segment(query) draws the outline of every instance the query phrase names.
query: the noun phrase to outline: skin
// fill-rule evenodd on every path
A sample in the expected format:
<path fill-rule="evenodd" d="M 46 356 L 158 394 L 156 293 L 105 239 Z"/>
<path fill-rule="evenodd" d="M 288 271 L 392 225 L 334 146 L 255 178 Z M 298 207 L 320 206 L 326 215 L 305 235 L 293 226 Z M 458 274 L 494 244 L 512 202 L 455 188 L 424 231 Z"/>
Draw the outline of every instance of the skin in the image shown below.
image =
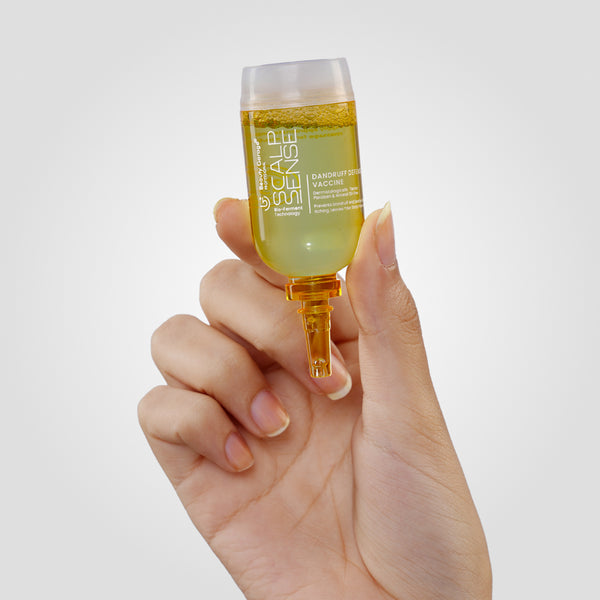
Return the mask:
<path fill-rule="evenodd" d="M 491 567 L 484 533 L 432 386 L 415 303 L 399 274 L 394 249 L 392 217 L 388 207 L 371 215 L 364 223 L 356 255 L 347 272 L 347 291 L 333 302 L 334 375 L 317 381 L 308 377 L 303 332 L 295 303 L 285 301 L 282 289 L 286 279 L 270 270 L 259 259 L 252 244 L 246 201 L 223 199 L 215 209 L 218 234 L 240 259 L 220 263 L 202 279 L 200 301 L 209 325 L 185 314 L 172 317 L 153 334 L 152 355 L 167 384 L 151 390 L 139 403 L 139 419 L 147 440 L 199 532 L 203 535 L 249 600 L 358 599 L 491 599 Z M 352 378 L 352 390 L 336 402 L 326 397 L 344 387 L 348 371 Z M 290 426 L 273 437 L 264 432 L 286 424 Z"/>

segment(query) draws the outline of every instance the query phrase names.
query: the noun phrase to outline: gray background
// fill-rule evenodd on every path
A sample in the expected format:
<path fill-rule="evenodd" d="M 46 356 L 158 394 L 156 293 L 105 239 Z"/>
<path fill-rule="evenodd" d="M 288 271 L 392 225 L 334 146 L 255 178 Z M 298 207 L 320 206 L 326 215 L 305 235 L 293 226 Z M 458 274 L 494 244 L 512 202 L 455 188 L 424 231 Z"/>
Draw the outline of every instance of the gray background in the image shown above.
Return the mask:
<path fill-rule="evenodd" d="M 196 295 L 201 275 L 229 254 L 215 235 L 211 207 L 221 195 L 246 195 L 238 109 L 240 76 L 243 65 L 344 55 L 348 59 L 357 96 L 366 212 L 392 201 L 400 266 L 419 306 L 436 389 L 486 530 L 493 564 L 496 599 L 591 598 L 597 588 L 598 536 L 598 363 L 600 290 L 598 282 L 599 42 L 594 2 L 320 2 L 144 2 L 131 0 L 88 2 L 37 0 L 0 8 L 0 108 L 1 395 L 0 596 L 13 599 L 198 598 L 241 599 L 241 594 L 188 519 L 146 445 L 136 421 L 137 400 L 160 379 L 149 356 L 149 335 L 174 312 L 200 313 Z"/>

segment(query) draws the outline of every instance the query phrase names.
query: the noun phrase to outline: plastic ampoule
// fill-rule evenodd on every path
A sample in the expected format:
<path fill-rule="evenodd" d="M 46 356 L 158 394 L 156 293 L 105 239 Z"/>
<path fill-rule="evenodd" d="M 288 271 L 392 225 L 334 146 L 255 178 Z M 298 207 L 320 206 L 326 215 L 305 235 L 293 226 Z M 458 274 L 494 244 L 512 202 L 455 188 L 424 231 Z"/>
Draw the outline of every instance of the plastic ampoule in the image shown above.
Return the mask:
<path fill-rule="evenodd" d="M 289 278 L 285 297 L 302 303 L 298 311 L 303 317 L 310 373 L 312 377 L 328 377 L 331 373 L 330 348 L 330 298 L 341 295 L 341 285 L 336 273 L 350 262 L 355 251 L 363 220 L 363 207 L 355 105 L 348 67 L 345 59 L 315 60 L 247 67 L 243 70 L 241 112 L 253 239 L 258 253 L 268 266 Z"/>

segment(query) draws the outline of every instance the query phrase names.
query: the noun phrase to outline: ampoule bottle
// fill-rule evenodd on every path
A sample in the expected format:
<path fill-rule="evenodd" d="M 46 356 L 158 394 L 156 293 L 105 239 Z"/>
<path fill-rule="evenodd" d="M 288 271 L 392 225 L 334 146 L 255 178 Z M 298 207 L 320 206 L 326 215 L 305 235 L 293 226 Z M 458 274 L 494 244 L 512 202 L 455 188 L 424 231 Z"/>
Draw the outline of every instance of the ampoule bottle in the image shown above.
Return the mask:
<path fill-rule="evenodd" d="M 331 376 L 330 347 L 330 298 L 341 295 L 341 284 L 335 273 L 349 264 L 355 251 L 364 217 L 355 102 L 346 59 L 339 58 L 271 64 L 244 68 L 242 78 L 241 113 L 253 240 L 259 256 L 271 268 L 289 278 L 286 288 L 286 299 L 302 302 L 299 311 L 303 319 L 310 373 L 313 378 Z"/>

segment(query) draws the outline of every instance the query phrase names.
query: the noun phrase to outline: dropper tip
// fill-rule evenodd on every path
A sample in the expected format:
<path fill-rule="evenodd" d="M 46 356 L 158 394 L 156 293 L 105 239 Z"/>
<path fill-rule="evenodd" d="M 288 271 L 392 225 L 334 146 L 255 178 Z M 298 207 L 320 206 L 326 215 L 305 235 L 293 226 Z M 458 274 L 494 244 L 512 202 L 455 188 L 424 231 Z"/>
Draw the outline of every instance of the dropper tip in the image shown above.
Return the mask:
<path fill-rule="evenodd" d="M 328 377 L 331 375 L 331 363 L 324 358 L 312 359 L 309 366 L 310 368 L 310 373 L 311 377 L 315 378 L 319 378 Z"/>
<path fill-rule="evenodd" d="M 322 304 L 318 303 L 303 302 L 303 306 L 300 310 L 303 317 L 310 373 L 313 378 L 327 377 L 331 375 L 330 332 L 330 312 L 332 308 L 326 301 Z"/>
<path fill-rule="evenodd" d="M 332 373 L 330 343 L 330 312 L 334 309 L 329 304 L 329 298 L 341 295 L 341 284 L 333 273 L 327 276 L 299 278 L 292 278 L 286 286 L 286 295 L 289 300 L 298 300 L 303 303 L 298 312 L 302 315 L 306 341 L 310 377 L 317 378 L 329 377 Z"/>

